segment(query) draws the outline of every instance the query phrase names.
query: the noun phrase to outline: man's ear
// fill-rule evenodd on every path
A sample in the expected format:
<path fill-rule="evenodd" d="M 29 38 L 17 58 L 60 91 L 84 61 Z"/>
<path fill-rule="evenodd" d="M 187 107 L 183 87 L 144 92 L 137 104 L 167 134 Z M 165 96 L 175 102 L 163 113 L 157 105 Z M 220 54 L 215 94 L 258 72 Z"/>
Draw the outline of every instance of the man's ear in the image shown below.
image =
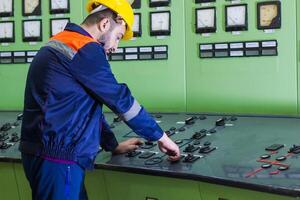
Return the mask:
<path fill-rule="evenodd" d="M 103 18 L 105 19 L 102 19 L 98 25 L 98 28 L 100 32 L 105 33 L 109 31 L 110 29 L 111 24 L 109 19 L 107 18 Z"/>

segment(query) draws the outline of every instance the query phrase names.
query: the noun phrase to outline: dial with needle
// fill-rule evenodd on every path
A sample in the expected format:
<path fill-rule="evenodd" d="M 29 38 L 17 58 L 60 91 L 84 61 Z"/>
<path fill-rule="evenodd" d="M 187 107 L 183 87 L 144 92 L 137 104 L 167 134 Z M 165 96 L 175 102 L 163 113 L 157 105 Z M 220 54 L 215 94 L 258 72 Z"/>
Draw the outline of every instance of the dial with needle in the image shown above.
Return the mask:
<path fill-rule="evenodd" d="M 162 19 L 159 21 L 157 22 L 161 25 L 160 26 L 161 31 L 163 29 L 163 25 L 164 21 Z"/>
<path fill-rule="evenodd" d="M 7 31 L 5 27 L 4 32 L 4 38 L 8 38 L 7 35 Z"/>
<path fill-rule="evenodd" d="M 32 36 L 32 31 L 30 31 L 26 29 L 27 30 L 25 30 L 28 35 L 29 33 L 29 36 Z"/>
<path fill-rule="evenodd" d="M 58 0 L 56 2 L 55 0 L 55 4 L 59 7 L 57 8 L 61 8 L 60 9 L 64 7 L 61 5 L 61 3 L 63 2 L 60 1 Z M 60 3 L 58 2 L 61 2 Z"/>
<path fill-rule="evenodd" d="M 235 19 L 230 16 L 229 17 L 229 18 L 233 24 L 234 25 L 236 25 L 237 24 L 235 20 Z"/>
<path fill-rule="evenodd" d="M 198 20 L 198 21 L 202 26 L 203 27 L 207 27 L 209 26 L 205 24 L 202 20 Z M 206 19 L 205 21 L 207 21 Z"/>

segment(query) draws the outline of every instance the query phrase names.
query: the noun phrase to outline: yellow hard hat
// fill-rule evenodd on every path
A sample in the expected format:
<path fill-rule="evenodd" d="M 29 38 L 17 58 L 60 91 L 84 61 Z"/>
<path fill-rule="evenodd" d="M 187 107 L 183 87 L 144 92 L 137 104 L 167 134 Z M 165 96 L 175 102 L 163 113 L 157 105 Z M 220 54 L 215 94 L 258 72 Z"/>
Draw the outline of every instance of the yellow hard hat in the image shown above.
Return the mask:
<path fill-rule="evenodd" d="M 86 7 L 89 14 L 90 13 L 95 9 L 95 7 L 102 5 L 108 8 L 113 11 L 121 17 L 125 22 L 127 26 L 125 33 L 122 39 L 127 40 L 131 39 L 133 37 L 133 33 L 132 28 L 134 21 L 134 13 L 132 8 L 128 0 L 89 0 Z"/>

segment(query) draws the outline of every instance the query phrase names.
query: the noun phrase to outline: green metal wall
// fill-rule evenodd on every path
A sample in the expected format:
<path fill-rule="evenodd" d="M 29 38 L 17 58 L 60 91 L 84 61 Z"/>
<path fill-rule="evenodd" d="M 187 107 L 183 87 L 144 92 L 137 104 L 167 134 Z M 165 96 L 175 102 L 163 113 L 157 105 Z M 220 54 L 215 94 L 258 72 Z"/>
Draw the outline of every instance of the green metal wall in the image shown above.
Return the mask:
<path fill-rule="evenodd" d="M 164 112 L 172 112 L 185 111 L 186 107 L 186 98 L 185 63 L 185 52 L 184 7 L 184 0 L 173 0 L 170 8 L 165 9 L 171 11 L 171 36 L 164 39 L 156 39 L 156 37 L 150 37 L 149 22 L 149 13 L 157 10 L 154 8 L 149 8 L 148 1 L 142 0 L 142 8 L 138 12 L 142 13 L 142 37 L 134 41 L 124 42 L 123 41 L 122 46 L 164 45 L 168 45 L 169 51 L 168 60 L 158 61 L 144 61 L 116 62 L 112 64 L 114 73 L 119 81 L 127 83 L 131 89 L 134 95 L 148 110 Z"/>
<path fill-rule="evenodd" d="M 277 114 L 295 114 L 300 113 L 300 93 L 298 80 L 300 76 L 298 68 L 297 46 L 299 45 L 297 27 L 299 23 L 299 11 L 299 5 L 297 5 L 296 0 L 282 1 L 282 28 L 271 34 L 267 34 L 256 29 L 256 3 L 262 0 L 240 0 L 248 5 L 248 11 L 249 29 L 240 35 L 233 35 L 224 31 L 224 7 L 230 2 L 223 0 L 219 0 L 211 5 L 217 7 L 217 32 L 209 37 L 204 37 L 195 33 L 195 9 L 201 6 L 192 0 L 172 0 L 171 6 L 162 9 L 171 10 L 172 27 L 171 36 L 161 39 L 150 37 L 149 28 L 149 12 L 158 10 L 148 6 L 148 0 L 142 0 L 142 8 L 135 11 L 142 14 L 142 37 L 134 41 L 122 42 L 122 46 L 169 45 L 169 59 L 158 61 L 143 61 L 111 62 L 113 71 L 120 82 L 127 82 L 135 97 L 150 111 L 171 112 L 219 112 L 242 113 Z M 262 40 L 267 39 L 277 39 L 279 44 L 279 56 L 273 57 L 206 59 L 199 59 L 198 43 Z M 0 65 L 0 89 L 1 93 L 0 104 L 0 110 L 20 110 L 23 106 L 24 85 L 29 64 L 18 64 L 16 65 Z M 23 43 L 21 36 L 21 22 L 24 17 L 16 13 L 21 13 L 21 1 L 15 1 L 15 15 L 12 19 L 16 21 L 16 44 L 6 47 L 0 46 L 0 51 L 7 50 L 36 50 L 48 39 L 49 31 L 49 19 L 57 17 L 49 14 L 49 1 L 43 1 L 43 42 L 33 46 Z M 71 14 L 67 14 L 62 17 L 70 17 L 73 22 L 80 23 L 85 15 L 84 6 L 86 0 L 78 1 L 71 0 Z"/>
<path fill-rule="evenodd" d="M 185 1 L 186 5 L 186 48 L 189 52 L 186 56 L 187 84 L 187 111 L 193 111 L 216 112 L 258 113 L 269 114 L 297 114 L 297 84 L 296 39 L 296 0 L 282 1 L 282 28 L 271 34 L 267 34 L 256 28 L 256 4 L 260 1 L 248 0 L 240 1 L 248 4 L 248 31 L 242 31 L 240 35 L 233 35 L 229 32 L 225 32 L 225 5 L 229 5 L 231 2 L 217 1 L 214 5 L 217 9 L 217 33 L 213 34 L 209 37 L 205 37 L 195 34 L 195 8 L 201 6 L 194 4 L 194 1 Z M 245 41 L 267 40 L 269 39 L 277 39 L 279 46 L 277 57 L 251 57 L 235 58 L 199 59 L 199 43 Z"/>
<path fill-rule="evenodd" d="M 82 11 L 83 6 L 83 2 L 77 1 L 71 0 L 70 9 L 72 11 L 70 14 L 56 15 L 49 15 L 49 1 L 41 1 L 42 5 L 42 16 L 32 17 L 22 17 L 22 0 L 14 0 L 14 16 L 9 19 L 15 21 L 15 43 L 8 46 L 0 46 L 0 51 L 16 51 L 37 50 L 45 43 L 47 42 L 50 36 L 50 19 L 57 18 L 70 18 L 72 22 L 79 23 L 82 21 L 83 16 Z M 21 110 L 23 107 L 23 100 L 25 85 L 26 78 L 29 64 L 0 64 L 0 110 Z M 29 19 L 42 19 L 43 41 L 30 45 L 27 41 L 26 43 L 22 41 L 22 20 L 26 20 Z"/>

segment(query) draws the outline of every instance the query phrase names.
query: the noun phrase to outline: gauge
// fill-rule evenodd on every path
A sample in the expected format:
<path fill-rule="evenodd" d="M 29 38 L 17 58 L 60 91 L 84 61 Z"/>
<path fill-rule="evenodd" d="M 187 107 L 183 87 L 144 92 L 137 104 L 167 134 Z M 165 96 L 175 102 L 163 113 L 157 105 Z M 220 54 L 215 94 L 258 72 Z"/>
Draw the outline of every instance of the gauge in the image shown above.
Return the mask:
<path fill-rule="evenodd" d="M 139 13 L 135 13 L 134 16 L 134 22 L 132 30 L 133 30 L 134 36 L 135 37 L 140 37 L 142 35 L 141 20 L 141 14 Z"/>
<path fill-rule="evenodd" d="M 169 6 L 171 1 L 172 0 L 149 0 L 149 6 L 152 7 L 156 7 Z"/>
<path fill-rule="evenodd" d="M 70 18 L 61 18 L 59 19 L 51 19 L 50 22 L 50 26 L 51 24 L 50 28 L 51 32 L 50 37 L 51 37 L 61 32 L 65 29 L 65 27 L 70 20 L 68 19 Z"/>
<path fill-rule="evenodd" d="M 258 15 L 257 18 L 258 29 L 277 29 L 281 28 L 281 2 L 279 1 L 271 1 L 267 2 L 261 2 L 257 4 Z"/>
<path fill-rule="evenodd" d="M 51 14 L 68 13 L 70 12 L 70 1 L 68 0 L 50 0 L 50 12 Z"/>
<path fill-rule="evenodd" d="M 42 21 L 40 20 L 23 20 L 23 41 L 25 42 L 38 41 L 42 41 Z"/>
<path fill-rule="evenodd" d="M 216 32 L 216 9 L 215 7 L 211 7 L 209 8 L 202 8 L 196 9 L 196 32 L 199 33 L 207 33 Z"/>
<path fill-rule="evenodd" d="M 12 21 L 1 21 L 0 24 L 0 41 L 1 43 L 8 42 L 14 42 L 15 38 L 14 33 L 14 22 Z"/>
<path fill-rule="evenodd" d="M 225 7 L 226 11 L 226 31 L 243 31 L 248 29 L 247 9 L 247 4 L 239 4 L 237 5 L 229 5 Z"/>
<path fill-rule="evenodd" d="M 150 21 L 151 19 L 150 26 L 150 35 L 153 36 L 166 35 L 170 35 L 171 31 L 171 15 L 169 11 L 163 11 L 161 12 L 154 12 L 150 13 Z"/>
<path fill-rule="evenodd" d="M 23 16 L 30 16 L 41 15 L 41 0 L 23 0 Z"/>
<path fill-rule="evenodd" d="M 13 0 L 0 0 L 0 17 L 8 17 L 13 16 L 13 2 L 14 4 Z"/>

